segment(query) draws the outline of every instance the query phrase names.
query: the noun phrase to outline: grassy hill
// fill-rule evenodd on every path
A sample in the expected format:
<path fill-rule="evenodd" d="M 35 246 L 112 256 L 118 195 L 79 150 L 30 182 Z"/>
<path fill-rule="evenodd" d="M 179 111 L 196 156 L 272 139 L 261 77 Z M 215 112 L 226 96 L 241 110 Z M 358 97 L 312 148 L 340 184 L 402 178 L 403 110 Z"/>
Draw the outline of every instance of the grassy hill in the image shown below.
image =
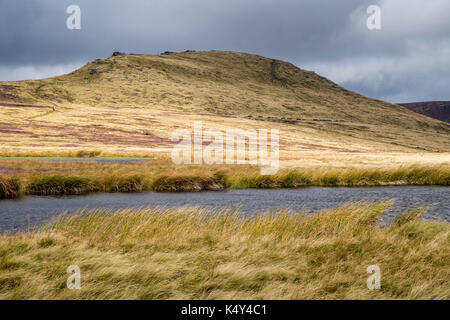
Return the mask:
<path fill-rule="evenodd" d="M 171 132 L 177 128 L 191 128 L 194 120 L 202 120 L 205 127 L 223 129 L 232 127 L 245 128 L 268 128 L 279 129 L 281 154 L 286 159 L 298 159 L 311 152 L 354 155 L 358 153 L 450 152 L 450 125 L 413 112 L 400 106 L 368 98 L 348 90 L 310 71 L 306 71 L 286 62 L 243 53 L 215 51 L 173 53 L 157 55 L 115 54 L 107 59 L 98 59 L 69 74 L 41 80 L 13 82 L 0 82 L 0 154 L 13 154 L 64 153 L 87 149 L 97 149 L 113 154 L 168 153 L 174 144 L 169 140 Z"/>

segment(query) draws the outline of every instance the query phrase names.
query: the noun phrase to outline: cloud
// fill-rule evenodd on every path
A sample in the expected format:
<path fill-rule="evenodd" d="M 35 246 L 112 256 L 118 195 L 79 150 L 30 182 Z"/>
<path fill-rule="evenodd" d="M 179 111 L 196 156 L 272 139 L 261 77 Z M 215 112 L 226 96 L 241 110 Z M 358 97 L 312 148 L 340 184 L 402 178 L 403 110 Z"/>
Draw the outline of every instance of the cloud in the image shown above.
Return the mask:
<path fill-rule="evenodd" d="M 307 62 L 304 66 L 352 90 L 373 97 L 393 102 L 405 102 L 427 100 L 450 100 L 449 86 L 450 82 L 450 21 L 446 18 L 450 8 L 450 2 L 443 0 L 426 1 L 422 0 L 382 0 L 377 2 L 381 9 L 382 16 L 382 30 L 369 31 L 361 18 L 365 13 L 368 6 L 360 5 L 349 14 L 346 26 L 336 37 L 335 41 L 345 47 L 344 53 L 329 60 L 320 58 Z"/>
<path fill-rule="evenodd" d="M 69 73 L 81 67 L 84 63 L 79 63 L 77 64 L 68 64 L 60 65 L 40 66 L 42 65 L 35 66 L 31 65 L 27 66 L 23 66 L 12 68 L 4 67 L 0 67 L 0 81 L 8 81 L 31 80 L 35 80 Z"/>

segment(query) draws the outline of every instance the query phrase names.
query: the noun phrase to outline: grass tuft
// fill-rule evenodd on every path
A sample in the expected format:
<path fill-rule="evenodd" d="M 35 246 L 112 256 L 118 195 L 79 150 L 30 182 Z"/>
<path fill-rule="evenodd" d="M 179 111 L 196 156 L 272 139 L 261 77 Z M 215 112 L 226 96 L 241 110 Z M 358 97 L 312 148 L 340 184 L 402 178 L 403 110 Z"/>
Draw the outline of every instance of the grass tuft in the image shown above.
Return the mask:
<path fill-rule="evenodd" d="M 155 179 L 152 185 L 152 190 L 159 192 L 191 192 L 195 191 L 218 190 L 222 190 L 226 188 L 217 177 L 209 177 L 187 176 L 162 176 Z"/>
<path fill-rule="evenodd" d="M 30 182 L 27 187 L 27 193 L 35 195 L 77 195 L 84 194 L 98 190 L 94 184 L 92 183 L 90 179 L 83 177 L 71 176 L 55 175 L 50 176 L 46 176 L 34 177 Z"/>
<path fill-rule="evenodd" d="M 21 194 L 21 185 L 19 179 L 15 177 L 5 178 L 0 177 L 0 199 L 11 199 L 18 198 Z"/>

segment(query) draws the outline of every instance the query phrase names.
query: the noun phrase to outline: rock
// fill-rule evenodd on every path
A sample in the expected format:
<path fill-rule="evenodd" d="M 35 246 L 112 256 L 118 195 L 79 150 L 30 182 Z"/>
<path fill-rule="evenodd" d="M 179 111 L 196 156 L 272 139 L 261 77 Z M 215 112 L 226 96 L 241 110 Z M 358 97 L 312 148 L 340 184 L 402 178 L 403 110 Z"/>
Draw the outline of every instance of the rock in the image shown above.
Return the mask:
<path fill-rule="evenodd" d="M 100 64 L 109 64 L 110 62 L 106 60 L 98 59 L 94 60 L 92 63 L 97 65 Z"/>

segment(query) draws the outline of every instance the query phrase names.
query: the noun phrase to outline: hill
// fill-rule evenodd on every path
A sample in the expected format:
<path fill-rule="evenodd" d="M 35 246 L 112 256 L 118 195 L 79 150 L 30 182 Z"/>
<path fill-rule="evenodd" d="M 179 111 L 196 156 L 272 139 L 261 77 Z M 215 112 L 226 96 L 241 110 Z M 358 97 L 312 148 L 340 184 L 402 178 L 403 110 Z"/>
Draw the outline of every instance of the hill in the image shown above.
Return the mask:
<path fill-rule="evenodd" d="M 432 118 L 440 120 L 445 122 L 450 123 L 450 101 L 430 101 L 426 102 L 404 103 L 398 104 L 409 109 L 410 110 L 414 111 Z"/>
<path fill-rule="evenodd" d="M 40 80 L 12 82 L 0 82 L 0 138 L 2 154 L 36 154 L 44 152 L 61 153 L 78 150 L 97 149 L 113 154 L 168 153 L 174 144 L 169 140 L 172 131 L 178 128 L 191 128 L 194 120 L 202 120 L 205 126 L 224 130 L 231 127 L 246 128 L 279 128 L 281 154 L 286 159 L 306 159 L 309 153 L 354 155 L 358 153 L 450 152 L 450 125 L 427 117 L 400 106 L 369 98 L 350 91 L 310 71 L 303 70 L 290 63 L 250 54 L 218 51 L 188 52 L 155 55 L 127 54 L 116 53 L 108 59 L 98 59 L 69 74 Z"/>

